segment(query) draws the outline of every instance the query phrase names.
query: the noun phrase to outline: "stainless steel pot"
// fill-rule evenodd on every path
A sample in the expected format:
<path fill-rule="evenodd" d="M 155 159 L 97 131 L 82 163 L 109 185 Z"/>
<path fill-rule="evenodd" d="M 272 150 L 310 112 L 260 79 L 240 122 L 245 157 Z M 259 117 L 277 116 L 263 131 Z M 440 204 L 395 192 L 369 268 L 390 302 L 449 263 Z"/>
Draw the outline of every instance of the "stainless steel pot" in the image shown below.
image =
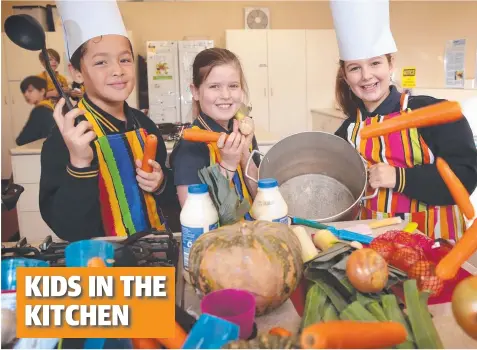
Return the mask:
<path fill-rule="evenodd" d="M 263 158 L 259 167 L 259 179 L 274 178 L 278 181 L 282 195 L 287 203 L 289 211 L 289 215 L 319 222 L 326 222 L 355 220 L 358 215 L 360 206 L 364 200 L 377 196 L 378 188 L 371 196 L 363 197 L 367 186 L 367 170 L 364 160 L 356 150 L 348 142 L 333 134 L 322 132 L 303 132 L 286 137 L 271 147 L 265 156 L 255 149 L 250 156 L 244 174 L 253 181 L 258 182 L 248 174 L 249 164 L 255 153 L 259 153 Z"/>

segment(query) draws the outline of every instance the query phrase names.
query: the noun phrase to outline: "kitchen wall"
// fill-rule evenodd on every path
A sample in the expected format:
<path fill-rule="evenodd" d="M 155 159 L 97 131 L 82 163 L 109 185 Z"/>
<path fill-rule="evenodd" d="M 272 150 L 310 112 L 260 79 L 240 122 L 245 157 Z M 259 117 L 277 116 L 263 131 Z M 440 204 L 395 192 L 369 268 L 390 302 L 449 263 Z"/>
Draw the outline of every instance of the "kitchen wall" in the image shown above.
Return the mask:
<path fill-rule="evenodd" d="M 127 28 L 132 31 L 136 43 L 144 43 L 148 40 L 177 40 L 186 37 L 207 37 L 214 40 L 217 46 L 225 47 L 225 29 L 242 29 L 244 25 L 244 7 L 270 7 L 271 29 L 329 29 L 333 27 L 331 15 L 327 1 L 201 1 L 194 0 L 180 1 L 156 1 L 134 2 L 120 0 L 120 6 Z M 476 26 L 477 10 L 477 1 L 411 1 L 391 0 L 391 25 L 399 51 L 396 62 L 397 73 L 395 78 L 399 78 L 401 68 L 408 65 L 417 67 L 417 83 L 418 87 L 435 88 L 444 87 L 444 72 L 443 59 L 446 40 L 467 38 L 467 45 L 465 75 L 467 80 L 475 77 L 477 46 Z M 2 31 L 5 18 L 12 14 L 12 6 L 54 4 L 54 2 L 26 1 L 2 1 Z M 139 54 L 145 54 L 145 45 L 138 46 Z M 364 20 L 377 20 L 369 18 Z"/>

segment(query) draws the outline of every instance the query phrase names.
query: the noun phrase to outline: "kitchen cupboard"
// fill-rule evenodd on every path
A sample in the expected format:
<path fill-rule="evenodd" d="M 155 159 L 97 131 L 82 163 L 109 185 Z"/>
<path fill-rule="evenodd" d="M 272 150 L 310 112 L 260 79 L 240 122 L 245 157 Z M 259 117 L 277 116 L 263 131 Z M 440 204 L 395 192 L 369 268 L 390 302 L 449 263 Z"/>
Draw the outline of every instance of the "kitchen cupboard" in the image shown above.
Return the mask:
<path fill-rule="evenodd" d="M 226 30 L 226 47 L 238 56 L 243 68 L 248 87 L 252 113 L 256 123 L 265 130 L 281 138 L 302 131 L 313 130 L 313 126 L 311 108 L 334 108 L 334 91 L 336 70 L 338 66 L 338 49 L 334 30 Z"/>
<path fill-rule="evenodd" d="M 36 75 L 40 73 L 44 70 L 39 60 L 39 51 L 29 51 L 21 48 L 12 42 L 5 33 L 2 33 L 2 147 L 2 179 L 6 179 L 10 177 L 11 173 L 11 162 L 10 149 L 16 146 L 15 140 L 25 124 L 33 107 L 26 102 L 20 90 L 21 81 L 29 75 Z M 59 53 L 61 58 L 58 72 L 66 77 L 71 85 L 72 81 L 68 69 L 68 62 L 66 54 L 62 31 L 55 32 L 45 32 L 46 40 L 46 47 L 55 49 Z M 127 101 L 130 106 L 137 107 L 137 88 L 135 88 L 131 94 Z M 131 40 L 134 52 L 138 52 L 134 47 L 134 43 L 132 39 Z M 132 34 L 129 30 L 128 34 L 131 39 Z"/>

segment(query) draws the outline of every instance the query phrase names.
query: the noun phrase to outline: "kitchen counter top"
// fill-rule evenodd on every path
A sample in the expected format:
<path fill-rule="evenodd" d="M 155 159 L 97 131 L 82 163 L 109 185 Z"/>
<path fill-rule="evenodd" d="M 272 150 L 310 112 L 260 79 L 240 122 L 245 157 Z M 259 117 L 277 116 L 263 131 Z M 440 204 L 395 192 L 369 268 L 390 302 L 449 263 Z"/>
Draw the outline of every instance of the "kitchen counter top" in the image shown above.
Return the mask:
<path fill-rule="evenodd" d="M 433 316 L 433 320 L 440 335 L 442 341 L 446 349 L 477 349 L 477 341 L 467 336 L 457 324 L 452 313 L 451 302 L 429 306 L 429 309 Z M 266 332 L 270 329 L 277 326 L 283 327 L 293 332 L 298 330 L 301 320 L 292 303 L 291 300 L 287 300 L 282 306 L 270 313 L 261 317 L 257 317 L 256 321 L 259 332 Z M 176 291 L 177 303 L 191 313 L 200 314 L 200 299 L 192 287 L 181 278 L 176 282 Z M 473 275 L 477 275 L 477 253 L 462 266 Z M 373 237 L 391 229 L 402 229 L 405 224 L 400 224 L 373 230 Z M 368 221 L 333 222 L 333 226 L 340 228 L 347 228 L 357 223 L 361 223 L 370 222 Z M 181 235 L 180 233 L 174 233 L 174 237 L 179 240 Z M 12 246 L 16 243 L 2 243 L 6 246 Z M 181 258 L 178 269 L 182 269 Z"/>
<path fill-rule="evenodd" d="M 31 143 L 20 146 L 15 147 L 10 150 L 11 155 L 33 155 L 40 154 L 45 139 L 41 139 Z"/>
<path fill-rule="evenodd" d="M 328 116 L 340 119 L 346 119 L 346 117 L 344 113 L 340 110 L 332 108 L 312 108 L 311 111 L 312 113 L 323 114 L 327 115 Z"/>

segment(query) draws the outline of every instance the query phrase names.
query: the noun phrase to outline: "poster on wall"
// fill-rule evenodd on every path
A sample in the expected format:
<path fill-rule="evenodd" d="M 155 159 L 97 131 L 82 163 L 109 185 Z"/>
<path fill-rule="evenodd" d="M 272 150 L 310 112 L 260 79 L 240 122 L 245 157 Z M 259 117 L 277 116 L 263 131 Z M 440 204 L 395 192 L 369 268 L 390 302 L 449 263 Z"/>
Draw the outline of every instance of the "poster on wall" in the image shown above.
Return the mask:
<path fill-rule="evenodd" d="M 402 70 L 401 84 L 403 88 L 407 89 L 411 89 L 416 87 L 416 67 L 404 67 Z"/>
<path fill-rule="evenodd" d="M 452 40 L 448 41 L 446 45 L 445 58 L 445 70 L 446 88 L 464 88 L 465 80 L 465 53 L 466 39 L 460 39 L 456 40 Z"/>

